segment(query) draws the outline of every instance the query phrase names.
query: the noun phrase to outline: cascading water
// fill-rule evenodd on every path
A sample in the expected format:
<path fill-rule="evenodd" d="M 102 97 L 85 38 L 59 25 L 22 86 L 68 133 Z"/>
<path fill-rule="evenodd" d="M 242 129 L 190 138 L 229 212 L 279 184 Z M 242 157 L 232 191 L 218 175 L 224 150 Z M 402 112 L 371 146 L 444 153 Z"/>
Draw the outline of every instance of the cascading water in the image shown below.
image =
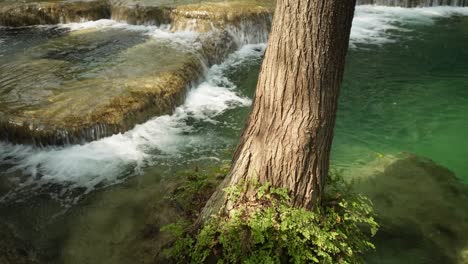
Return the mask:
<path fill-rule="evenodd" d="M 30 193 L 32 187 L 37 192 L 37 187 L 46 186 L 52 183 L 61 183 L 68 188 L 85 188 L 85 194 L 106 182 L 104 186 L 118 182 L 125 176 L 133 175 L 146 166 L 149 161 L 153 159 L 151 152 L 156 151 L 163 153 L 169 153 L 177 152 L 181 142 L 191 142 L 199 140 L 177 135 L 191 132 L 191 127 L 184 124 L 187 118 L 193 118 L 201 120 L 208 120 L 230 108 L 250 104 L 250 99 L 240 97 L 232 90 L 236 87 L 224 76 L 225 69 L 240 64 L 251 57 L 259 58 L 263 52 L 267 36 L 267 29 L 259 30 L 264 34 L 256 34 L 251 37 L 241 34 L 237 27 L 232 26 L 229 32 L 229 40 L 238 46 L 238 51 L 230 55 L 220 64 L 207 69 L 203 75 L 205 80 L 191 88 L 186 97 L 184 104 L 176 109 L 172 115 L 157 117 L 123 134 L 116 135 L 93 142 L 75 146 L 38 148 L 26 145 L 17 145 L 1 143 L 0 159 L 10 172 L 19 170 L 31 176 L 39 181 L 28 181 L 18 187 Z M 188 48 L 195 52 L 199 52 L 200 38 L 198 33 L 186 31 L 172 33 L 167 27 L 141 26 L 133 26 L 108 20 L 101 20 L 95 22 L 61 25 L 74 31 L 96 28 L 104 30 L 109 29 L 123 29 L 141 32 L 160 41 L 168 41 L 176 45 L 179 49 Z M 24 192 L 16 190 L 2 199 L 18 199 L 17 195 Z M 97 133 L 105 131 L 105 127 L 93 128 L 93 137 Z M 69 192 L 63 192 L 65 201 L 75 201 L 68 198 Z M 87 169 L 81 168 L 82 164 L 86 164 Z M 200 61 L 206 60 L 201 56 Z M 204 37 L 210 38 L 210 34 Z"/>
<path fill-rule="evenodd" d="M 78 145 L 38 147 L 0 142 L 0 213 L 5 221 L 19 221 L 32 235 L 35 239 L 29 239 L 48 250 L 46 240 L 54 250 L 60 243 L 60 260 L 64 263 L 129 263 L 135 258 L 120 258 L 128 251 L 141 233 L 138 225 L 144 216 L 141 207 L 163 199 L 167 188 L 185 170 L 219 165 L 229 160 L 248 112 L 261 58 L 266 46 L 272 16 L 263 14 L 253 19 L 232 23 L 223 28 L 213 28 L 208 32 L 193 32 L 206 26 L 205 22 L 197 24 L 197 19 L 182 20 L 178 27 L 171 25 L 162 26 L 136 25 L 107 20 L 62 25 L 56 34 L 61 35 L 63 27 L 77 35 L 96 30 L 98 36 L 114 29 L 118 37 L 97 45 L 81 45 L 81 51 L 104 49 L 108 44 L 123 47 L 127 55 L 105 62 L 119 64 L 143 51 L 138 60 L 145 62 L 144 69 L 158 66 L 144 59 L 154 50 L 141 49 L 139 45 L 154 41 L 176 46 L 179 53 L 194 54 L 203 69 L 200 80 L 191 84 L 182 104 L 170 114 L 155 117 L 126 132 L 103 138 L 103 127 L 91 133 L 94 141 Z M 454 90 L 448 101 L 454 104 L 448 113 L 432 114 L 414 120 L 409 110 L 402 110 L 393 116 L 379 119 L 379 114 L 422 103 L 409 100 L 405 93 L 412 90 L 412 84 L 406 79 L 383 81 L 371 89 L 372 93 L 365 90 L 372 83 L 391 76 L 391 72 L 383 71 L 377 61 L 383 61 L 394 66 L 393 57 L 399 56 L 398 68 L 407 68 L 404 51 L 418 53 L 409 40 L 415 41 L 423 37 L 418 33 L 438 24 L 441 19 L 451 28 L 467 21 L 468 8 L 440 7 L 407 9 L 377 6 L 359 6 L 356 10 L 350 41 L 350 60 L 356 60 L 356 70 L 346 77 L 338 123 L 333 166 L 351 171 L 361 169 L 377 156 L 396 153 L 387 147 L 398 144 L 388 139 L 395 137 L 402 141 L 408 140 L 408 146 L 397 148 L 405 150 L 409 146 L 422 146 L 426 139 L 437 136 L 438 122 L 455 117 L 464 110 L 463 90 Z M 460 85 L 455 81 L 438 85 L 432 81 L 432 94 L 418 83 L 414 85 L 420 93 L 410 98 L 445 97 L 444 87 Z M 54 208 L 54 199 L 69 207 L 67 223 L 60 222 L 61 216 L 49 219 L 63 208 Z M 67 63 L 73 64 L 79 54 L 68 51 L 63 53 L 52 52 L 47 55 L 67 57 Z M 0 56 L 8 53 L 8 40 L 0 34 Z M 420 131 L 397 118 L 409 116 L 407 121 L 426 125 Z M 446 102 L 434 101 L 431 106 L 443 113 Z M 126 36 L 133 40 L 142 38 L 142 43 L 126 45 Z M 48 219 L 42 222 L 29 223 L 32 215 Z M 127 69 L 119 72 L 128 77 L 136 72 Z M 463 165 L 453 167 L 462 178 Z M 402 131 L 389 126 L 390 122 L 397 122 Z M 443 75 L 447 80 L 460 73 L 452 70 L 453 75 Z M 358 57 L 374 53 L 378 54 L 370 59 Z M 459 62 L 445 61 L 443 65 L 448 67 Z M 449 168 L 454 157 L 446 154 Z M 113 50 L 112 56 L 102 58 L 113 58 L 120 53 Z M 67 231 L 55 231 L 65 224 Z M 176 55 L 165 51 L 172 56 L 168 60 L 176 60 Z M 227 43 L 215 44 L 220 38 Z M 371 146 L 367 145 L 369 138 L 373 139 Z M 37 210 L 31 210 L 30 205 L 37 206 Z M 460 58 L 467 57 L 461 50 Z M 156 210 L 158 215 L 167 211 Z M 387 54 L 385 50 L 392 50 L 393 54 Z M 91 70 L 86 76 L 97 73 Z M 436 66 L 430 72 L 438 72 Z M 417 78 L 425 77 L 417 72 Z M 95 65 L 98 61 L 89 59 Z M 366 78 L 369 71 L 372 78 Z"/>
<path fill-rule="evenodd" d="M 58 50 L 50 52 L 48 46 L 35 48 L 31 52 L 25 51 L 26 60 L 33 59 L 34 64 L 44 64 L 39 66 L 32 65 L 29 70 L 22 61 L 16 63 L 21 68 L 14 71 L 20 73 L 49 67 L 53 63 L 60 72 L 62 68 L 71 73 L 60 79 L 61 72 L 36 73 L 43 76 L 44 82 L 36 86 L 43 90 L 35 100 L 39 102 L 29 107 L 27 101 L 20 101 L 31 93 L 37 93 L 29 89 L 22 89 L 30 86 L 28 77 L 21 81 L 19 77 L 10 84 L 12 88 L 2 87 L 7 93 L 3 100 L 7 102 L 5 111 L 0 118 L 0 138 L 15 143 L 31 143 L 39 146 L 54 145 L 80 144 L 127 131 L 136 124 L 144 122 L 153 116 L 172 112 L 173 108 L 181 103 L 186 87 L 197 81 L 204 66 L 222 62 L 226 56 L 245 44 L 266 42 L 271 22 L 271 13 L 265 8 L 254 8 L 255 11 L 230 15 L 232 21 L 226 21 L 211 14 L 203 19 L 197 19 L 198 13 L 189 6 L 188 10 L 168 8 L 165 16 L 172 22 L 168 25 L 139 25 L 131 26 L 127 24 L 105 19 L 81 23 L 72 23 L 61 26 L 76 32 L 77 37 L 66 36 L 57 40 L 58 44 L 52 47 Z M 176 36 L 183 32 L 198 39 L 187 44 L 193 48 L 183 57 L 192 57 L 165 67 L 173 70 L 167 73 L 154 68 L 155 73 L 149 73 L 148 69 L 136 67 L 131 76 L 119 82 L 124 82 L 125 90 L 120 85 L 105 80 L 119 79 L 126 75 L 120 65 L 111 65 L 111 69 L 103 71 L 100 77 L 93 68 L 91 74 L 82 74 L 89 70 L 85 67 L 78 73 L 71 72 L 78 67 L 67 62 L 79 62 L 72 58 L 81 56 L 84 61 L 103 61 L 102 67 L 108 67 L 108 59 L 91 54 L 87 58 L 79 54 L 92 53 L 94 43 L 83 43 L 85 52 L 75 52 L 67 48 L 80 38 L 88 39 L 94 33 L 97 46 L 112 47 L 121 45 L 112 45 L 110 41 L 118 41 L 116 36 L 110 36 L 110 39 L 103 39 L 100 34 L 89 32 L 79 33 L 86 28 L 108 32 L 119 30 L 126 32 L 140 31 L 146 36 L 156 27 L 159 35 L 154 36 L 154 42 L 166 38 L 159 33 Z M 78 101 L 74 98 L 91 94 L 86 89 L 91 82 L 109 92 L 98 97 L 102 100 L 93 102 L 97 97 L 83 98 Z M 131 20 L 142 6 L 125 6 L 133 11 L 124 18 L 121 13 L 121 20 Z M 142 24 L 151 24 L 152 12 L 147 13 L 143 12 L 138 21 Z M 175 57 L 178 47 L 162 46 L 153 48 L 157 50 L 166 50 Z M 20 89 L 25 95 L 12 102 L 8 97 Z M 160 87 L 175 87 L 165 92 L 163 97 L 159 94 L 158 82 Z M 219 12 L 229 12 L 230 7 L 214 5 Z M 50 93 L 54 93 L 57 88 L 62 89 L 60 96 L 50 98 Z M 9 109 L 10 105 L 26 105 L 27 108 Z M 155 56 L 153 60 L 164 60 L 165 53 Z M 141 86 L 152 86 L 154 88 L 141 92 Z M 5 71 L 4 73 L 10 80 L 13 73 Z M 149 80 L 156 73 L 160 74 L 157 79 Z M 171 38 L 172 43 L 179 44 L 176 38 Z M 159 10 L 160 6 L 145 7 Z M 66 83 L 57 87 L 56 82 Z M 70 77 L 76 81 L 69 82 Z M 59 62 L 64 60 L 68 63 Z"/>
<path fill-rule="evenodd" d="M 170 152 L 181 146 L 175 142 L 185 142 L 185 137 L 176 137 L 174 135 L 188 133 L 185 129 L 181 129 L 179 121 L 185 120 L 180 116 L 186 116 L 188 111 L 201 119 L 210 119 L 209 115 L 201 114 L 202 110 L 212 111 L 210 107 L 216 107 L 215 116 L 232 106 L 243 105 L 247 102 L 223 91 L 223 98 L 217 106 L 216 91 L 207 90 L 206 82 L 201 83 L 202 90 L 196 89 L 189 93 L 185 104 L 175 110 L 173 116 L 165 116 L 154 119 L 136 127 L 128 132 L 78 146 L 38 148 L 25 145 L 15 145 L 2 143 L 1 154 L 2 164 L 6 164 L 10 167 L 8 171 L 20 170 L 34 179 L 38 179 L 42 182 L 47 181 L 69 183 L 75 187 L 83 187 L 89 191 L 104 181 L 112 183 L 126 175 L 133 174 L 141 169 L 151 158 L 151 153 L 147 153 L 144 149 L 157 149 Z M 452 8 L 412 9 L 403 10 L 390 8 L 376 8 L 364 6 L 357 8 L 351 35 L 351 47 L 358 48 L 362 45 L 376 44 L 380 45 L 397 41 L 397 34 L 388 34 L 388 30 L 406 32 L 405 25 L 433 23 L 434 19 L 445 16 L 468 14 L 468 10 Z M 199 44 L 199 34 L 192 32 L 174 32 L 168 31 L 167 27 L 143 26 L 135 26 L 108 20 L 101 21 L 62 25 L 74 31 L 96 28 L 101 30 L 112 29 L 122 29 L 140 32 L 162 41 L 166 40 L 176 45 L 180 49 L 187 47 L 191 49 Z M 238 48 L 251 43 L 266 43 L 271 18 L 267 17 L 261 25 L 254 27 L 250 21 L 227 27 L 230 39 Z M 210 83 L 226 84 L 231 87 L 229 83 L 222 75 L 222 71 L 216 70 L 221 66 L 215 66 L 204 74 Z M 200 98 L 204 96 L 194 96 L 194 91 L 204 91 L 214 97 L 210 99 L 202 100 L 198 110 L 186 110 L 186 104 L 193 105 L 192 97 Z M 260 56 L 262 48 L 258 47 L 247 46 L 239 50 L 242 55 L 246 49 Z M 229 59 L 222 63 L 223 67 L 237 63 Z M 166 142 L 166 135 L 171 135 L 172 140 L 160 146 L 160 142 Z M 92 133 L 106 130 L 104 127 Z M 173 124 L 173 118 L 179 120 Z M 89 169 L 84 170 L 85 163 Z M 214 77 L 212 71 L 217 72 Z M 204 106 L 205 101 L 210 103 Z M 253 31 L 253 35 L 248 34 Z"/>

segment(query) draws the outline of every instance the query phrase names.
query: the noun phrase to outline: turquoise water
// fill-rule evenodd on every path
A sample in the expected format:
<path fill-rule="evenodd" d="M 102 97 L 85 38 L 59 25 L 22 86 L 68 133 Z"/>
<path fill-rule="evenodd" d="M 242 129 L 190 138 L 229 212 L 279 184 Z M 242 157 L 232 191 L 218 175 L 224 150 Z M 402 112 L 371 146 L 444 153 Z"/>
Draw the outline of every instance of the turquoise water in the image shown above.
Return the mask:
<path fill-rule="evenodd" d="M 265 44 L 246 46 L 221 64 L 210 68 L 206 73 L 206 80 L 192 87 L 184 104 L 171 115 L 155 118 L 126 133 L 83 145 L 42 148 L 0 143 L 0 208 L 1 222 L 14 227 L 24 240 L 29 241 L 46 256 L 47 263 L 126 263 L 143 253 L 134 249 L 142 244 L 140 234 L 149 214 L 154 213 L 159 222 L 170 221 L 173 212 L 159 203 L 184 172 L 206 171 L 230 161 L 250 109 L 250 99 L 254 92 Z M 377 8 L 360 8 L 356 16 L 340 100 L 332 157 L 332 167 L 342 169 L 346 173 L 370 166 L 376 160 L 403 152 L 410 152 L 430 158 L 454 171 L 458 177 L 468 183 L 468 166 L 465 161 L 468 154 L 468 80 L 468 16 L 456 16 L 420 15 L 427 11 Z"/>
<path fill-rule="evenodd" d="M 468 50 L 465 45 L 468 41 L 468 17 L 455 17 L 439 19 L 432 25 L 407 25 L 407 32 L 392 32 L 396 42 L 381 45 L 363 44 L 349 50 L 345 75 L 341 91 L 332 156 L 332 166 L 344 170 L 363 166 L 383 155 L 396 155 L 402 152 L 409 152 L 430 158 L 453 171 L 461 179 L 468 182 L 468 139 Z M 246 65 L 231 74 L 230 78 L 237 84 L 243 95 L 252 96 L 255 88 L 259 62 Z M 248 113 L 247 109 L 233 109 L 226 114 L 227 118 L 235 118 L 236 123 L 242 123 Z"/>
<path fill-rule="evenodd" d="M 430 158 L 454 171 L 457 176 L 468 183 L 468 164 L 466 160 L 468 153 L 468 52 L 466 45 L 468 41 L 468 17 L 453 17 L 439 20 L 431 26 L 423 25 L 409 27 L 413 31 L 400 33 L 401 39 L 394 43 L 378 46 L 363 47 L 349 51 L 344 82 L 342 87 L 334 141 L 333 164 L 344 167 L 355 166 L 357 162 L 362 162 L 378 157 L 382 154 L 393 154 L 401 152 L 410 152 Z"/>
<path fill-rule="evenodd" d="M 403 152 L 411 152 L 431 158 L 452 170 L 462 179 L 467 179 L 468 168 L 464 160 L 468 143 L 464 138 L 468 125 L 465 116 L 467 112 L 467 51 L 464 46 L 467 40 L 467 16 L 453 15 L 455 11 L 468 14 L 468 9 L 453 8 L 409 9 L 365 6 L 357 9 L 351 34 L 351 43 L 340 101 L 332 159 L 332 166 L 346 170 L 362 167 L 374 160 L 386 155 L 393 155 Z M 6 178 L 13 171 L 38 179 L 40 184 L 56 184 L 84 188 L 88 192 L 96 188 L 120 182 L 129 176 L 143 174 L 148 167 L 186 168 L 195 161 L 222 162 L 230 159 L 250 108 L 250 103 L 255 87 L 264 44 L 245 46 L 220 65 L 210 68 L 206 73 L 206 80 L 192 87 L 184 105 L 180 106 L 173 115 L 158 117 L 136 127 L 129 132 L 82 145 L 40 149 L 22 145 L 0 144 L 0 165 L 9 168 Z M 155 34 L 156 38 L 163 37 L 175 45 L 181 41 L 198 45 L 192 34 L 167 33 Z M 82 28 L 97 26 L 105 32 L 112 32 L 112 23 L 107 21 L 92 23 L 84 23 Z M 148 36 L 147 31 L 121 34 L 121 42 L 127 42 L 126 37 L 142 34 Z M 120 30 L 136 30 L 131 26 L 119 25 Z M 21 41 L 15 40 L 15 46 L 23 47 Z M 47 41 L 40 36 L 38 42 Z"/>

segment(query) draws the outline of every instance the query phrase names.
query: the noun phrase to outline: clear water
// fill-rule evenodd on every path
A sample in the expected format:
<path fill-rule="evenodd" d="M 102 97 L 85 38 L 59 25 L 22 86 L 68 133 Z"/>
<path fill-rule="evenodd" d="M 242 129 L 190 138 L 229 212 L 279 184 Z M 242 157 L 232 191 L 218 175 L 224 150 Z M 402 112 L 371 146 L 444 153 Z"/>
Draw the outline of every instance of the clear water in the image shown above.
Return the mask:
<path fill-rule="evenodd" d="M 40 127 L 48 127 L 71 128 L 73 123 L 89 122 L 90 116 L 97 116 L 98 122 L 109 123 L 103 116 L 102 111 L 114 102 L 133 93 L 137 93 L 146 87 L 165 85 L 158 77 L 164 73 L 182 69 L 188 65 L 195 64 L 193 50 L 197 50 L 196 33 L 171 33 L 167 27 L 141 26 L 132 26 L 108 20 L 93 22 L 63 25 L 59 27 L 19 28 L 0 28 L 0 73 L 0 113 L 13 122 L 22 123 L 24 119 L 28 124 L 33 123 Z M 187 46 L 184 41 L 191 41 Z"/>
<path fill-rule="evenodd" d="M 397 42 L 380 46 L 364 46 L 350 50 L 344 83 L 341 96 L 336 131 L 333 160 L 335 165 L 345 167 L 357 165 L 357 161 L 361 162 L 378 157 L 382 154 L 389 154 L 401 152 L 410 152 L 430 158 L 454 171 L 457 176 L 468 183 L 468 164 L 465 158 L 468 153 L 468 142 L 465 137 L 468 133 L 468 53 L 466 46 L 468 39 L 468 17 L 452 17 L 437 20 L 430 26 L 422 24 L 410 26 L 408 32 L 401 32 Z"/>
<path fill-rule="evenodd" d="M 171 184 L 186 170 L 207 170 L 229 161 L 249 111 L 250 99 L 254 91 L 265 43 L 245 46 L 221 64 L 211 67 L 206 73 L 206 80 L 190 91 L 184 104 L 171 115 L 154 118 L 126 133 L 83 145 L 41 149 L 25 146 L 0 143 L 1 174 L 0 191 L 5 194 L 0 201 L 0 214 L 5 222 L 13 223 L 29 241 L 49 254 L 51 262 L 80 263 L 125 263 L 134 256 L 130 246 L 136 241 L 149 204 L 162 199 Z M 332 165 L 347 172 L 359 169 L 384 156 L 405 152 L 413 152 L 430 158 L 454 171 L 459 178 L 468 182 L 468 167 L 464 158 L 468 153 L 468 141 L 464 138 L 468 133 L 468 51 L 465 47 L 468 40 L 468 10 L 448 8 L 409 9 L 374 7 L 359 7 L 354 22 L 345 78 L 340 101 L 332 161 Z M 63 205 L 72 207 L 64 214 Z M 167 213 L 162 207 L 160 216 Z"/>

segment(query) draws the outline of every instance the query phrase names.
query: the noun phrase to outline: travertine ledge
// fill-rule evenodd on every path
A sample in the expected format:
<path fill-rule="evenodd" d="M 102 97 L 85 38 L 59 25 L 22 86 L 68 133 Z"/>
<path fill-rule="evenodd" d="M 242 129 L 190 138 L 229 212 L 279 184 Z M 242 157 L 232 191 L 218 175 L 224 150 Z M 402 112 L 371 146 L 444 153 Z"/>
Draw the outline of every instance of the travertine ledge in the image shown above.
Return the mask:
<path fill-rule="evenodd" d="M 190 4 L 177 6 L 148 4 L 127 4 L 98 1 L 60 2 L 26 3 L 28 13 L 35 14 L 29 7 L 60 6 L 67 4 L 79 6 L 107 6 L 109 12 L 101 12 L 102 17 L 135 24 L 169 24 L 172 32 L 190 30 L 199 33 L 195 48 L 189 51 L 176 45 L 130 31 L 100 30 L 79 30 L 53 37 L 44 43 L 31 47 L 0 64 L 0 139 L 16 143 L 25 143 L 39 145 L 56 145 L 84 143 L 127 131 L 153 117 L 170 113 L 183 102 L 188 87 L 200 79 L 204 67 L 219 63 L 228 55 L 243 44 L 267 42 L 273 9 L 271 2 L 235 2 Z M 55 15 L 40 15 L 41 19 L 28 19 L 8 22 L 9 26 L 47 23 L 80 21 L 99 18 L 85 12 L 64 17 L 62 13 L 49 10 L 69 10 L 51 8 L 41 12 Z M 114 49 L 113 43 L 121 43 L 120 38 L 132 40 L 123 47 Z M 96 61 L 88 67 L 86 61 Z M 107 51 L 105 55 L 99 54 L 102 50 Z"/>

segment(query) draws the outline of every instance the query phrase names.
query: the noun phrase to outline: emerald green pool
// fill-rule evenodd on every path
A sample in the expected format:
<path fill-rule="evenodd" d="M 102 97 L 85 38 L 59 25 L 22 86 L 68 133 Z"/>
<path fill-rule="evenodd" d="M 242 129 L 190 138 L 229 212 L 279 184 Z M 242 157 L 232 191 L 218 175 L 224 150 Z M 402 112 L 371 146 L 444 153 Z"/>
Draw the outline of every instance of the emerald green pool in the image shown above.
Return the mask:
<path fill-rule="evenodd" d="M 468 17 L 453 17 L 438 20 L 432 25 L 414 25 L 408 28 L 412 31 L 400 33 L 398 42 L 377 46 L 364 46 L 349 51 L 345 77 L 341 95 L 334 142 L 333 165 L 346 168 L 359 165 L 382 154 L 392 154 L 400 152 L 410 152 L 430 158 L 454 171 L 457 176 L 468 183 L 468 163 L 466 159 L 468 152 L 468 51 L 466 44 L 468 40 Z"/>

